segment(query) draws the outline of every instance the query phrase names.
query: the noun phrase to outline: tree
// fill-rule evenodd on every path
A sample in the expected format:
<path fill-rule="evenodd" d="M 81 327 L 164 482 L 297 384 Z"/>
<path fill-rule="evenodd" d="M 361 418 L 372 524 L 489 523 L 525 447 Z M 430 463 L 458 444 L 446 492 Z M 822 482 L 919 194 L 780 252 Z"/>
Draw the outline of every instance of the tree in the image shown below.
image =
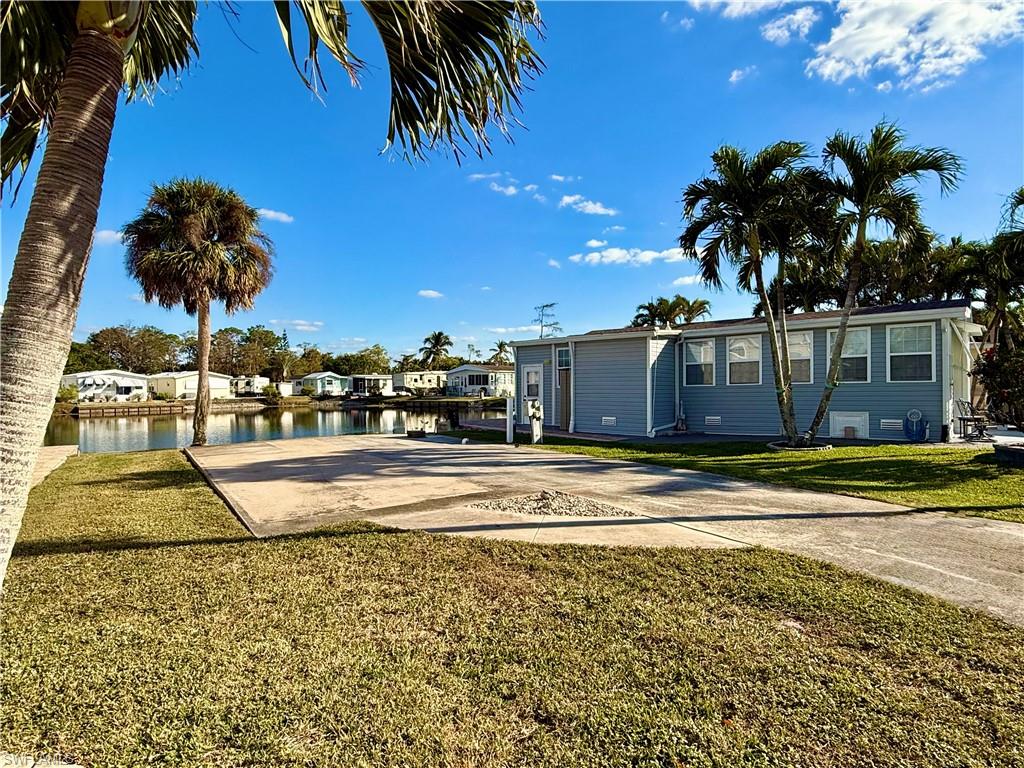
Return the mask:
<path fill-rule="evenodd" d="M 480 355 L 480 350 L 472 343 L 467 343 L 467 358 L 471 361 L 475 361 L 479 359 Z"/>
<path fill-rule="evenodd" d="M 735 147 L 723 146 L 712 155 L 714 173 L 688 186 L 683 193 L 683 216 L 688 223 L 678 242 L 685 255 L 698 260 L 703 283 L 721 289 L 723 258 L 737 268 L 740 286 L 748 289 L 752 278 L 765 312 L 778 406 L 785 434 L 791 444 L 797 440 L 796 422 L 783 297 L 781 315 L 777 324 L 776 313 L 768 296 L 763 270 L 764 260 L 774 250 L 781 270 L 788 254 L 771 235 L 775 228 L 791 223 L 794 213 L 787 202 L 807 184 L 796 169 L 807 156 L 807 146 L 800 143 L 783 141 L 769 146 L 752 156 Z"/>
<path fill-rule="evenodd" d="M 436 331 L 424 338 L 423 345 L 419 350 L 424 366 L 429 369 L 434 369 L 443 358 L 447 356 L 454 343 L 450 336 L 441 331 Z"/>
<path fill-rule="evenodd" d="M 198 317 L 198 380 L 193 422 L 193 446 L 205 446 L 207 419 L 210 405 L 209 370 L 211 344 L 210 305 L 212 301 L 222 301 L 228 315 L 239 309 L 251 309 L 255 298 L 269 283 L 271 276 L 271 241 L 259 229 L 259 213 L 233 191 L 202 179 L 177 179 L 165 185 L 155 185 L 143 212 L 124 228 L 127 271 L 140 283 L 146 302 L 156 301 L 166 309 L 181 305 L 187 313 Z"/>
<path fill-rule="evenodd" d="M 497 340 L 491 350 L 493 354 L 487 361 L 492 364 L 501 365 L 507 364 L 511 362 L 511 346 L 509 342 L 504 340 Z"/>
<path fill-rule="evenodd" d="M 293 368 L 298 360 L 297 355 L 289 349 L 285 348 L 272 353 L 267 371 L 267 373 L 272 380 L 279 382 L 287 380 L 291 376 Z"/>
<path fill-rule="evenodd" d="M 1014 306 L 1019 308 L 1024 299 L 1024 185 L 1013 193 L 1007 202 L 1003 226 L 993 239 L 988 249 L 973 253 L 972 271 L 981 291 L 980 299 L 984 300 L 987 323 L 986 342 L 994 348 L 1006 343 L 1012 351 L 1019 341 L 1024 341 L 1024 328 L 1020 327 L 1019 313 L 1012 310 Z"/>
<path fill-rule="evenodd" d="M 101 370 L 115 367 L 112 358 L 89 343 L 72 342 L 69 355 L 63 373 L 67 374 L 93 370 Z"/>
<path fill-rule="evenodd" d="M 0 325 L 0 366 L 6 376 L 0 400 L 0 454 L 5 468 L 0 488 L 0 582 L 1 586 L 25 506 L 32 472 L 68 353 L 97 216 L 104 173 L 120 89 L 125 88 L 129 100 L 155 92 L 163 78 L 184 71 L 199 48 L 194 36 L 197 5 L 193 0 L 84 0 L 78 3 L 41 3 L 12 0 L 3 6 L 0 46 L 0 101 L 5 127 L 0 155 L 3 185 L 27 169 L 44 130 L 48 138 L 13 267 Z M 539 29 L 540 17 L 532 0 L 503 3 L 469 0 L 458 3 L 417 3 L 367 2 L 363 5 L 381 39 L 390 74 L 390 114 L 387 131 L 387 146 L 399 146 L 407 159 L 423 158 L 432 149 L 450 147 L 457 157 L 469 148 L 479 153 L 489 150 L 488 127 L 507 133 L 507 118 L 518 110 L 525 79 L 539 73 L 543 65 L 527 38 L 531 29 Z M 348 49 L 349 14 L 340 1 L 298 0 L 273 4 L 294 67 L 306 86 L 315 92 L 324 83 L 318 54 L 322 44 L 355 81 L 364 63 Z M 307 58 L 302 68 L 293 53 L 304 26 Z"/>
<path fill-rule="evenodd" d="M 408 354 L 403 354 L 400 358 L 395 360 L 395 363 L 391 369 L 393 373 L 405 373 L 419 370 L 421 366 L 421 360 L 414 354 Z"/>
<path fill-rule="evenodd" d="M 1013 424 L 1018 430 L 1024 431 L 1024 349 L 1020 348 L 1014 349 L 1004 344 L 1001 348 L 991 347 L 986 349 L 977 360 L 971 374 L 981 382 L 988 400 L 989 410 L 1005 423 Z"/>
<path fill-rule="evenodd" d="M 211 370 L 235 376 L 243 372 L 240 365 L 240 348 L 244 333 L 239 327 L 229 327 L 215 331 L 211 337 L 210 364 Z M 249 373 L 252 371 L 243 371 Z"/>
<path fill-rule="evenodd" d="M 168 333 L 152 326 L 137 327 L 127 324 L 119 326 L 104 328 L 92 333 L 86 341 L 93 349 L 109 359 L 114 367 L 138 373 L 151 374 L 174 369 L 177 364 L 181 340 L 177 335 Z"/>
<path fill-rule="evenodd" d="M 839 377 L 842 351 L 850 318 L 860 288 L 861 274 L 870 226 L 882 226 L 890 229 L 893 240 L 905 247 L 920 247 L 928 240 L 929 234 L 921 222 L 919 197 L 909 184 L 920 181 L 927 173 L 938 177 L 941 193 L 946 194 L 956 189 L 963 170 L 962 159 L 943 147 L 906 146 L 906 134 L 896 124 L 882 121 L 873 128 L 868 140 L 838 132 L 826 141 L 822 154 L 827 174 L 826 187 L 838 199 L 840 208 L 837 215 L 835 242 L 847 244 L 849 251 L 846 267 L 846 289 L 833 347 L 830 353 L 825 385 L 815 414 L 802 439 L 803 444 L 812 443 L 822 424 Z"/>
<path fill-rule="evenodd" d="M 637 306 L 636 313 L 631 324 L 634 327 L 657 326 L 669 327 L 681 323 L 688 324 L 694 322 L 701 317 L 710 314 L 710 302 L 705 299 L 690 300 L 678 294 L 672 300 L 662 297 Z"/>
<path fill-rule="evenodd" d="M 534 324 L 539 326 L 539 339 L 550 337 L 562 332 L 562 328 L 555 318 L 553 309 L 557 306 L 557 302 L 540 304 L 534 307 L 536 315 L 534 319 Z"/>

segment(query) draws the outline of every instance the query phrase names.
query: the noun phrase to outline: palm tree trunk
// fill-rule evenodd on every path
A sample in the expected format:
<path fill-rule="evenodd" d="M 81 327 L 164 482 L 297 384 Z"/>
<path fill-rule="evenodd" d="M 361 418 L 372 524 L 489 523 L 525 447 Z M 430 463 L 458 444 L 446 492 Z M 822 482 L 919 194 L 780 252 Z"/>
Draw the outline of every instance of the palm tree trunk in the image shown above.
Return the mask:
<path fill-rule="evenodd" d="M 208 298 L 200 302 L 198 308 L 197 360 L 198 380 L 193 425 L 193 446 L 204 446 L 207 441 L 207 424 L 210 407 L 209 364 L 211 341 L 210 318 L 210 302 Z"/>
<path fill-rule="evenodd" d="M 68 355 L 99 206 L 106 160 L 123 76 L 123 52 L 117 42 L 96 32 L 82 32 L 76 37 L 71 50 L 53 122 L 15 259 L 0 325 L 2 385 L 0 400 L 0 581 L 1 586 L 25 509 L 34 464 L 39 452 L 60 379 Z"/>
<path fill-rule="evenodd" d="M 777 399 L 783 430 L 789 443 L 793 443 L 797 438 L 796 426 L 790 387 L 786 383 L 783 371 L 783 362 L 780 355 L 779 342 L 773 309 L 765 287 L 758 247 L 752 244 L 752 254 L 755 258 L 753 269 L 757 292 L 764 308 L 765 320 L 767 325 Z M 789 369 L 788 354 L 785 363 L 785 368 Z"/>
<path fill-rule="evenodd" d="M 862 261 L 866 237 L 866 221 L 862 219 L 858 225 L 857 234 L 848 272 L 847 290 L 833 348 L 830 353 L 829 365 L 825 386 L 812 422 L 802 436 L 801 444 L 810 446 L 813 442 L 827 413 L 831 398 L 838 383 L 843 348 L 850 317 L 855 303 L 860 281 Z M 871 351 L 869 346 L 869 356 Z"/>
<path fill-rule="evenodd" d="M 787 327 L 785 293 L 785 258 L 783 253 L 779 253 L 776 281 L 776 297 L 778 316 L 778 337 L 780 345 L 779 369 L 787 408 L 783 412 L 783 423 L 788 441 L 791 446 L 796 445 L 798 438 L 792 386 L 792 370 Z M 767 294 L 761 299 L 767 301 Z M 790 421 L 787 425 L 787 415 Z"/>

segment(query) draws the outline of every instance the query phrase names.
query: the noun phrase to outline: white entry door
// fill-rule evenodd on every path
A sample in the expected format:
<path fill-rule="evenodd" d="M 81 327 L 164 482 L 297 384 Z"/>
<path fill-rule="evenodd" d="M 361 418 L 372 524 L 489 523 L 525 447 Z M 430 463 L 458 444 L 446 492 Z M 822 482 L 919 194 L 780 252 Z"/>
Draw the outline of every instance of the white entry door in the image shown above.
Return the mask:
<path fill-rule="evenodd" d="M 541 399 L 542 395 L 543 365 L 522 365 L 521 399 L 519 405 L 520 423 L 528 423 L 528 410 L 527 405 L 528 401 Z"/>

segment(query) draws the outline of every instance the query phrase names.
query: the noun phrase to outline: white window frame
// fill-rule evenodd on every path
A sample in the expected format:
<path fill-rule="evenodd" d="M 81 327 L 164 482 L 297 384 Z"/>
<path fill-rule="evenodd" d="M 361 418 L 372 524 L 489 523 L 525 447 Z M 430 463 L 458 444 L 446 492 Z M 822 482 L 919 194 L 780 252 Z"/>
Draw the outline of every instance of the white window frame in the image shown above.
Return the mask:
<path fill-rule="evenodd" d="M 815 379 L 814 372 L 814 332 L 812 328 L 807 330 L 788 331 L 787 335 L 790 346 L 790 362 L 792 363 L 793 359 L 792 354 L 792 337 L 795 335 L 806 335 L 810 337 L 810 354 L 808 358 L 796 358 L 801 360 L 805 359 L 809 359 L 809 367 L 810 377 L 808 381 L 799 381 L 793 380 L 791 383 L 795 385 L 803 385 L 814 384 Z M 780 340 L 780 353 L 781 351 L 781 334 L 779 334 Z"/>
<path fill-rule="evenodd" d="M 726 337 L 726 360 L 727 386 L 760 386 L 763 382 L 764 346 L 763 333 L 745 334 L 729 336 Z M 729 356 L 729 348 L 731 340 L 736 339 L 754 338 L 755 336 L 758 340 L 758 379 L 756 383 L 752 382 L 733 383 L 731 380 L 731 368 Z M 739 362 L 755 362 L 751 360 L 746 361 L 736 361 Z"/>
<path fill-rule="evenodd" d="M 556 349 L 556 370 L 566 370 L 571 368 L 571 351 L 569 347 L 561 347 Z M 564 366 L 560 364 L 560 355 L 563 351 L 569 355 L 569 364 Z"/>
<path fill-rule="evenodd" d="M 905 323 L 885 325 L 886 345 L 886 383 L 909 384 L 917 384 L 934 383 L 936 379 L 937 346 L 935 336 L 935 324 L 930 322 L 922 323 Z M 893 356 L 912 355 L 919 355 L 925 353 L 892 353 L 890 349 L 890 329 L 920 327 L 928 328 L 930 332 L 931 346 L 930 354 L 931 360 L 931 378 L 924 380 L 892 380 L 891 375 L 891 360 Z"/>
<path fill-rule="evenodd" d="M 868 334 L 867 353 L 866 352 L 867 364 L 866 369 L 867 373 L 867 377 L 865 381 L 845 381 L 839 377 L 838 382 L 842 385 L 859 385 L 870 384 L 872 381 L 872 351 L 873 335 L 871 326 L 856 326 L 847 328 L 847 337 L 851 331 L 863 331 Z M 838 328 L 832 328 L 827 330 L 826 338 L 827 360 L 831 360 L 831 355 L 834 344 L 834 337 L 838 332 Z M 856 355 L 851 357 L 861 357 L 860 355 Z M 827 369 L 824 375 L 828 375 Z M 843 356 L 841 354 L 840 363 Z"/>
<path fill-rule="evenodd" d="M 682 382 L 684 387 L 712 387 L 716 385 L 717 381 L 717 345 L 714 337 L 704 338 L 685 339 L 683 342 L 683 371 Z M 688 364 L 686 358 L 686 345 L 691 343 L 696 344 L 702 344 L 710 342 L 712 353 L 711 357 L 712 375 L 712 381 L 708 384 L 691 384 L 687 383 L 686 368 Z M 692 365 L 703 365 L 703 363 L 692 363 Z"/>

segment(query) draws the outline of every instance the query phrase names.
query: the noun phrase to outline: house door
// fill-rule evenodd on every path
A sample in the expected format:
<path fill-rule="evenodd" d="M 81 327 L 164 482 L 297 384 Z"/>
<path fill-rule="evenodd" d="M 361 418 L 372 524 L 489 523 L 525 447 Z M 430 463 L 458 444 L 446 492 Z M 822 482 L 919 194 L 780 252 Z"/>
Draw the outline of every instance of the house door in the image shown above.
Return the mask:
<path fill-rule="evenodd" d="M 520 419 L 521 423 L 528 423 L 528 401 L 541 399 L 541 390 L 543 374 L 543 365 L 523 365 L 522 370 L 521 397 L 520 408 Z"/>
<path fill-rule="evenodd" d="M 559 404 L 558 408 L 560 429 L 568 432 L 570 424 L 572 392 L 571 387 L 570 369 L 563 368 L 558 370 L 559 394 Z"/>

